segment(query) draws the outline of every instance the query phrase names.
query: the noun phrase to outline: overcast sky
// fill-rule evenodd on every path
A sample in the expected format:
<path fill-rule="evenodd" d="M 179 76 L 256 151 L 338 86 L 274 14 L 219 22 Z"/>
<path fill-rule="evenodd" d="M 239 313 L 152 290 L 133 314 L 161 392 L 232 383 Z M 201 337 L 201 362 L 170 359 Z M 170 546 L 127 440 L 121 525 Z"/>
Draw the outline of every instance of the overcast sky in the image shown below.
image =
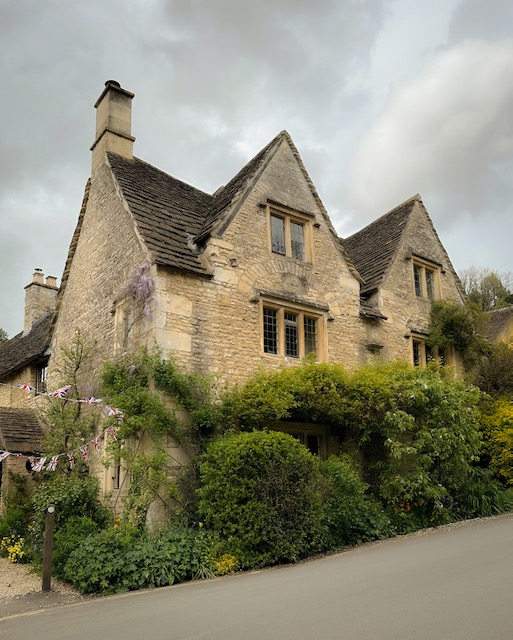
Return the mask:
<path fill-rule="evenodd" d="M 136 138 L 134 155 L 209 193 L 224 184 L 280 130 L 289 130 L 339 234 L 346 237 L 416 193 L 420 193 L 457 271 L 473 266 L 513 272 L 511 245 L 513 234 L 513 0 L 219 0 L 0 0 L 0 78 L 2 129 L 0 137 L 0 325 L 12 336 L 22 329 L 24 289 L 36 267 L 60 279 L 90 168 L 90 147 L 94 138 L 95 114 L 93 106 L 108 78 L 134 92 L 132 133 Z"/>

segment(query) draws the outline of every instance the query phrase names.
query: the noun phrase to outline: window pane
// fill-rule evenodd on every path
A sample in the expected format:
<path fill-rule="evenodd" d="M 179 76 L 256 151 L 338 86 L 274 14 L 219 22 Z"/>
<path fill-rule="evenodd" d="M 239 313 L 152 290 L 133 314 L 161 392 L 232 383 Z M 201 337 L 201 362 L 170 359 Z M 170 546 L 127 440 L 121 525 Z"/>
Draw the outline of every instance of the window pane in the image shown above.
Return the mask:
<path fill-rule="evenodd" d="M 306 441 L 306 445 L 310 452 L 315 455 L 320 455 L 320 444 L 319 440 L 320 440 L 319 436 L 315 434 L 307 434 Z"/>
<path fill-rule="evenodd" d="M 435 356 L 435 352 L 433 348 L 428 345 L 425 346 L 426 352 L 426 361 L 429 362 L 433 362 L 436 360 Z"/>
<path fill-rule="evenodd" d="M 414 282 L 415 292 L 416 296 L 421 297 L 422 297 L 422 288 L 421 273 L 421 269 L 418 265 L 414 265 L 413 267 L 414 271 Z"/>
<path fill-rule="evenodd" d="M 414 366 L 421 366 L 422 362 L 421 359 L 421 346 L 422 346 L 420 342 L 416 340 L 413 340 L 412 344 L 413 350 L 413 362 Z"/>
<path fill-rule="evenodd" d="M 299 357 L 298 327 L 297 318 L 296 314 L 286 312 L 284 315 L 285 329 L 285 355 L 292 357 Z"/>
<path fill-rule="evenodd" d="M 291 255 L 294 259 L 304 261 L 304 229 L 303 225 L 292 222 L 290 223 L 291 243 Z"/>
<path fill-rule="evenodd" d="M 304 317 L 304 335 L 305 355 L 309 353 L 317 353 L 316 326 L 316 321 L 314 318 Z"/>
<path fill-rule="evenodd" d="M 277 354 L 277 311 L 274 309 L 263 308 L 263 325 L 264 347 L 264 352 L 266 353 Z"/>
<path fill-rule="evenodd" d="M 430 300 L 434 300 L 435 295 L 434 294 L 434 272 L 429 269 L 425 269 L 426 288 L 426 292 L 427 296 Z"/>
<path fill-rule="evenodd" d="M 271 228 L 272 248 L 272 252 L 284 255 L 286 254 L 285 245 L 285 232 L 284 221 L 282 218 L 271 215 Z"/>
<path fill-rule="evenodd" d="M 45 365 L 44 367 L 38 367 L 36 373 L 36 394 L 42 394 L 47 392 L 47 375 L 48 369 Z"/>

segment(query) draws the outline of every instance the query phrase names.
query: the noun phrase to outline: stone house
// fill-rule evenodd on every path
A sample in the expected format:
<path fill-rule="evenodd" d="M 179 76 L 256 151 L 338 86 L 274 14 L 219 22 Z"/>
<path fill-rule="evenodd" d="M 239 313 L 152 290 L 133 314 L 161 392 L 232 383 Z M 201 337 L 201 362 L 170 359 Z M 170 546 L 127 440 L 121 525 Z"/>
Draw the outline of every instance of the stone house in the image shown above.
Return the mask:
<path fill-rule="evenodd" d="M 489 321 L 489 325 L 486 336 L 490 340 L 496 342 L 502 342 L 510 346 L 513 346 L 513 306 L 509 306 L 501 309 L 495 309 L 488 312 Z"/>
<path fill-rule="evenodd" d="M 338 362 L 350 369 L 375 358 L 386 360 L 404 359 L 418 365 L 442 354 L 431 353 L 425 343 L 432 299 L 444 298 L 463 303 L 462 287 L 419 196 L 415 196 L 344 241 L 338 237 L 315 187 L 289 134 L 284 130 L 268 143 L 233 179 L 210 195 L 173 177 L 134 156 L 131 123 L 132 93 L 109 80 L 96 103 L 96 134 L 92 149 L 92 172 L 86 186 L 75 232 L 72 238 L 52 321 L 49 352 L 48 378 L 51 387 L 62 383 L 58 376 L 61 347 L 69 344 L 76 329 L 92 349 L 82 374 L 85 395 L 94 395 L 103 362 L 141 348 L 158 348 L 190 371 L 214 375 L 220 384 L 242 382 L 261 367 L 273 369 L 299 362 L 312 352 L 319 361 Z M 325 436 L 312 426 L 295 426 L 288 427 L 319 453 L 328 451 Z M 22 379 L 12 370 L 5 369 L 0 381 Z M 15 350 L 14 339 L 0 350 L 0 364 L 4 348 Z M 457 363 L 457 354 L 443 354 L 448 361 Z M 0 405 L 12 406 L 11 398 L 1 399 Z"/>
<path fill-rule="evenodd" d="M 375 358 L 386 360 L 406 359 L 418 366 L 425 366 L 430 359 L 441 359 L 462 372 L 462 361 L 456 352 L 442 353 L 426 344 L 429 328 L 431 303 L 436 300 L 445 300 L 464 304 L 465 298 L 461 283 L 437 234 L 431 219 L 419 195 L 417 194 L 342 242 L 344 247 L 364 281 L 360 291 L 361 299 L 361 315 L 366 326 L 365 341 L 362 346 Z M 360 361 L 366 359 L 362 352 Z"/>
<path fill-rule="evenodd" d="M 27 456 L 36 454 L 40 451 L 43 428 L 36 412 L 33 396 L 17 386 L 26 385 L 33 388 L 35 394 L 45 394 L 51 330 L 58 291 L 56 277 L 48 276 L 45 281 L 42 271 L 36 270 L 33 276 L 33 281 L 25 287 L 24 330 L 0 347 L 0 450 L 16 452 Z M 26 458 L 10 456 L 0 462 L 0 509 L 2 497 L 9 488 L 9 472 L 18 473 L 25 470 Z"/>

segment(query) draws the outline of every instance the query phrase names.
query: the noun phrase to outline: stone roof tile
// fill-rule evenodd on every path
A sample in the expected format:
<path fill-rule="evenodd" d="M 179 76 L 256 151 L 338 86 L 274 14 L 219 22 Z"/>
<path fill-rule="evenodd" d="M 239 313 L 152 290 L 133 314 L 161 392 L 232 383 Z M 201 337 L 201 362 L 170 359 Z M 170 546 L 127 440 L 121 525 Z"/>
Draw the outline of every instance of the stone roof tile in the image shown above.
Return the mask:
<path fill-rule="evenodd" d="M 50 344 L 50 331 L 54 312 L 49 312 L 34 323 L 30 331 L 25 336 L 22 332 L 12 338 L 12 339 L 0 346 L 0 379 L 15 372 L 42 357 Z"/>
<path fill-rule="evenodd" d="M 200 274 L 208 274 L 197 254 L 192 250 L 190 239 L 198 234 L 213 200 L 212 196 L 197 189 L 136 158 L 131 160 L 112 153 L 108 153 L 108 160 L 114 176 L 133 215 L 140 233 L 157 264 L 182 269 Z"/>
<path fill-rule="evenodd" d="M 34 454 L 40 452 L 43 435 L 43 429 L 34 412 L 28 409 L 0 407 L 0 448 L 13 453 Z"/>
<path fill-rule="evenodd" d="M 396 207 L 353 235 L 340 241 L 345 249 L 359 273 L 365 282 L 361 289 L 362 296 L 368 294 L 379 287 L 398 248 L 401 237 L 416 202 L 420 200 L 420 196 L 416 195 Z"/>
<path fill-rule="evenodd" d="M 489 311 L 488 316 L 490 321 L 486 336 L 490 341 L 498 341 L 502 332 L 506 329 L 509 323 L 513 321 L 513 305 L 505 308 Z"/>

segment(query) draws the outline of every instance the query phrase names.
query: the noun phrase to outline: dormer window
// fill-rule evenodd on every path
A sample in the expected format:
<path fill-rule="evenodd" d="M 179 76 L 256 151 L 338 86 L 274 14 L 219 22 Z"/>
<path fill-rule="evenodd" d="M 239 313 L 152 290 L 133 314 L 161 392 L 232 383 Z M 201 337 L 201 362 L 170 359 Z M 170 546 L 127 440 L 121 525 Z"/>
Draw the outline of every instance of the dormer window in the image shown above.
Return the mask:
<path fill-rule="evenodd" d="M 439 275 L 439 268 L 438 266 L 423 260 L 415 259 L 413 261 L 413 273 L 414 289 L 416 297 L 421 298 L 425 298 L 432 301 L 440 298 Z"/>
<path fill-rule="evenodd" d="M 270 248 L 272 253 L 299 261 L 306 262 L 311 262 L 310 218 L 305 215 L 276 207 L 269 207 Z"/>

